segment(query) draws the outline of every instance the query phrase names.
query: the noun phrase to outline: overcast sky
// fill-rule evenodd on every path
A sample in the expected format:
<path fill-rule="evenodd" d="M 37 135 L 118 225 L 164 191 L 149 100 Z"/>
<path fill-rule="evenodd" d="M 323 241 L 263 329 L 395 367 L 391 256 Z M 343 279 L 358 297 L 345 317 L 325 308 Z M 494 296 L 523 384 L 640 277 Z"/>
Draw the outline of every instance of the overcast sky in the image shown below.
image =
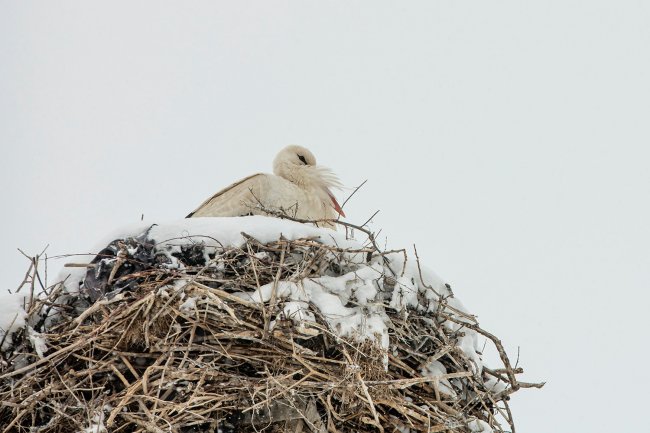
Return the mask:
<path fill-rule="evenodd" d="M 349 222 L 361 223 L 379 209 L 372 225 L 393 248 L 417 246 L 421 260 L 453 285 L 456 294 L 483 324 L 503 340 L 515 359 L 518 346 L 526 380 L 547 380 L 544 390 L 525 390 L 513 395 L 512 406 L 520 433 L 638 431 L 647 428 L 650 278 L 650 4 L 646 1 L 273 1 L 109 2 L 71 1 L 41 2 L 0 0 L 0 108 L 1 288 L 16 288 L 28 264 L 16 248 L 35 254 L 49 244 L 49 255 L 85 252 L 115 227 L 144 218 L 161 221 L 183 217 L 216 190 L 252 172 L 269 171 L 275 152 L 290 142 L 307 146 L 350 187 L 369 181 L 346 207 Z M 49 263 L 51 273 L 62 267 L 62 261 Z"/>

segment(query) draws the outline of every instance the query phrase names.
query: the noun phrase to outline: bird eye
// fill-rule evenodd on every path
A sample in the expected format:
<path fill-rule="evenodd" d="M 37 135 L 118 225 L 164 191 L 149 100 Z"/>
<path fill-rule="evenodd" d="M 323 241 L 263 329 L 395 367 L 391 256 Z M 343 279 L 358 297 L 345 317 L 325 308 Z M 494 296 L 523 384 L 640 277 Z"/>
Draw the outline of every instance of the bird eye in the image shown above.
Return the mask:
<path fill-rule="evenodd" d="M 307 162 L 304 156 L 302 155 L 298 155 L 299 160 L 304 164 L 307 165 Z"/>

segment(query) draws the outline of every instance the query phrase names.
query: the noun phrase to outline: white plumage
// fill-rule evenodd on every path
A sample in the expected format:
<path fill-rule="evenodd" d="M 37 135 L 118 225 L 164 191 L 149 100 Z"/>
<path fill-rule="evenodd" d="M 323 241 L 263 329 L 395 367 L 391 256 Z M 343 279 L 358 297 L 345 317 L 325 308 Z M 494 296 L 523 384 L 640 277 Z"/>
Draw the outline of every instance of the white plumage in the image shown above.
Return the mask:
<path fill-rule="evenodd" d="M 273 174 L 258 173 L 245 178 L 216 193 L 205 201 L 187 217 L 215 217 L 253 215 L 265 214 L 264 209 L 283 213 L 296 218 L 310 220 L 334 219 L 337 213 L 345 215 L 330 189 L 341 187 L 340 181 L 329 169 L 316 165 L 316 159 L 308 149 L 291 144 L 279 152 L 273 163 Z"/>

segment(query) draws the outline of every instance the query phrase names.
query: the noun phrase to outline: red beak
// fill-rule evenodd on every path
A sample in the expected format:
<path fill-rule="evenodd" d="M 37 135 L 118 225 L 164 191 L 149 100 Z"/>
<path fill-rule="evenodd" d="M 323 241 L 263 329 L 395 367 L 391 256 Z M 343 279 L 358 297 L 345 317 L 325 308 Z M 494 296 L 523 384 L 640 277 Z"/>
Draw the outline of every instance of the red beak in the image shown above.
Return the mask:
<path fill-rule="evenodd" d="M 328 194 L 332 202 L 332 204 L 334 208 L 342 217 L 347 217 L 341 207 L 332 193 L 328 191 Z"/>

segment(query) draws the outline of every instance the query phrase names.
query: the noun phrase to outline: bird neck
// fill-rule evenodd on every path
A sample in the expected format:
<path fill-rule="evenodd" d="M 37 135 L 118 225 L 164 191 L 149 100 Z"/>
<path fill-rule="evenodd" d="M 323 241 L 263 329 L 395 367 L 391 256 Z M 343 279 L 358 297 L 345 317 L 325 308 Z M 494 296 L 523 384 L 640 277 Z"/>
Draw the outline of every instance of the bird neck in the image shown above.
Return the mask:
<path fill-rule="evenodd" d="M 340 182 L 336 176 L 327 168 L 320 166 L 300 166 L 292 164 L 279 163 L 274 165 L 274 174 L 284 178 L 293 183 L 302 189 L 309 190 L 327 191 L 331 188 L 337 188 L 341 186 Z"/>
<path fill-rule="evenodd" d="M 299 166 L 292 164 L 282 163 L 274 164 L 274 174 L 283 178 L 295 184 L 302 189 L 308 189 L 313 186 L 311 177 L 307 171 L 309 167 Z"/>

